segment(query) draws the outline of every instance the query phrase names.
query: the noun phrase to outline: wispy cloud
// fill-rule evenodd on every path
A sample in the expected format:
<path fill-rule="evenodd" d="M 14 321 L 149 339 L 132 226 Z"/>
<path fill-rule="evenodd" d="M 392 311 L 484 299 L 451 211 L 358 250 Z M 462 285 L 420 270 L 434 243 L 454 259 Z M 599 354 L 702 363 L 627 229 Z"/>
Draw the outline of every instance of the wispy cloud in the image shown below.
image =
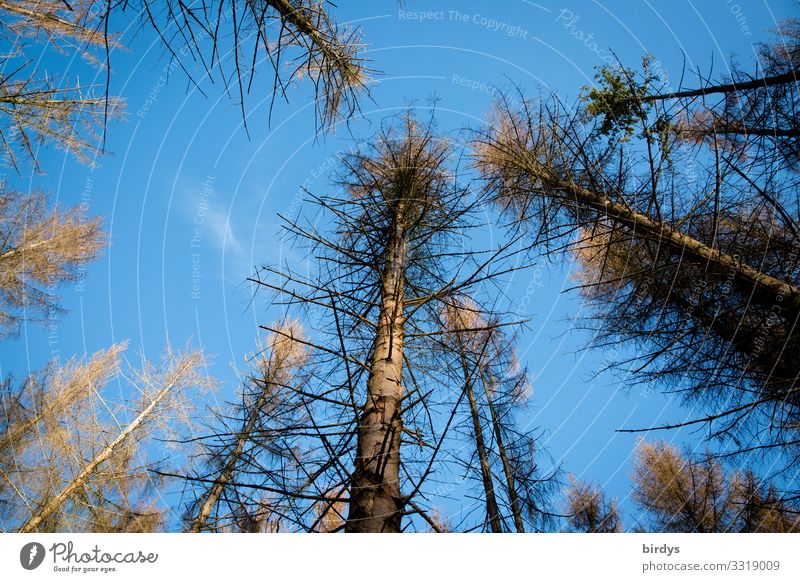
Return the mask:
<path fill-rule="evenodd" d="M 192 248 L 198 250 L 211 247 L 224 255 L 227 272 L 237 277 L 247 276 L 251 270 L 248 254 L 239 234 L 238 224 L 231 205 L 217 189 L 213 177 L 208 177 L 201 184 L 185 188 L 180 203 L 182 213 L 192 226 Z"/>
<path fill-rule="evenodd" d="M 235 233 L 233 228 L 229 209 L 224 209 L 219 206 L 217 202 L 211 202 L 208 206 L 205 223 L 209 236 L 209 240 L 212 244 L 223 252 L 238 257 L 243 257 L 245 253 L 244 247 Z"/>

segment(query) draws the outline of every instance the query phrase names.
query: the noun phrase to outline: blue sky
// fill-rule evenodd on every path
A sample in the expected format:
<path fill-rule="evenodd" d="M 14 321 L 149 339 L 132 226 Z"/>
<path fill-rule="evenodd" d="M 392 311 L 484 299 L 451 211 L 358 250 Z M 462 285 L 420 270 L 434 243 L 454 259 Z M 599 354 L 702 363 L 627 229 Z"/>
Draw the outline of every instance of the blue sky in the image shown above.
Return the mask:
<path fill-rule="evenodd" d="M 127 118 L 108 126 L 107 154 L 93 170 L 54 150 L 41 153 L 46 176 L 8 176 L 8 184 L 23 190 L 41 187 L 67 206 L 84 203 L 89 215 L 102 216 L 112 241 L 107 254 L 87 269 L 85 281 L 62 289 L 68 313 L 57 322 L 56 334 L 36 326 L 25 327 L 19 337 L 0 342 L 1 371 L 21 375 L 41 367 L 52 355 L 64 359 L 126 339 L 150 358 L 158 358 L 165 345 L 201 347 L 214 358 L 211 373 L 227 383 L 219 398 L 236 385 L 236 373 L 255 344 L 259 324 L 269 323 L 274 314 L 244 281 L 254 266 L 286 259 L 301 265 L 305 258 L 278 240 L 278 213 L 295 217 L 305 208 L 301 186 L 321 195 L 330 189 L 328 177 L 337 153 L 351 146 L 353 137 L 343 128 L 320 140 L 314 134 L 314 111 L 307 85 L 300 85 L 274 107 L 271 126 L 267 122 L 272 78 L 265 67 L 247 99 L 249 137 L 243 129 L 239 107 L 218 82 L 200 79 L 200 90 L 189 85 L 179 69 L 170 68 L 155 40 L 142 33 L 128 42 L 130 52 L 112 54 L 111 92 L 127 99 Z M 353 136 L 371 136 L 383 119 L 413 104 L 422 113 L 435 102 L 437 120 L 443 133 L 481 125 L 495 89 L 514 82 L 532 95 L 551 89 L 570 102 L 614 52 L 626 66 L 638 66 L 643 55 L 652 53 L 675 87 L 686 65 L 686 86 L 695 86 L 692 69 L 724 76 L 733 54 L 745 66 L 754 59 L 754 43 L 767 40 L 779 20 L 792 14 L 790 0 L 689 2 L 617 1 L 528 2 L 410 1 L 383 0 L 371 2 L 343 2 L 332 10 L 339 21 L 362 27 L 371 67 L 378 71 L 371 85 L 371 100 L 362 101 L 363 116 L 350 124 Z M 565 470 L 600 483 L 627 508 L 629 460 L 636 436 L 615 434 L 616 428 L 645 426 L 689 418 L 693 413 L 660 394 L 629 385 L 624 378 L 597 371 L 615 354 L 581 350 L 588 338 L 571 320 L 582 311 L 579 297 L 562 291 L 570 286 L 570 264 L 541 262 L 514 278 L 508 291 L 519 313 L 531 319 L 518 344 L 519 355 L 535 378 L 530 423 L 545 431 L 548 454 Z M 54 72 L 65 69 L 85 82 L 97 72 L 64 57 L 47 59 L 41 65 Z M 698 434 L 665 433 L 659 436 L 702 448 Z"/>

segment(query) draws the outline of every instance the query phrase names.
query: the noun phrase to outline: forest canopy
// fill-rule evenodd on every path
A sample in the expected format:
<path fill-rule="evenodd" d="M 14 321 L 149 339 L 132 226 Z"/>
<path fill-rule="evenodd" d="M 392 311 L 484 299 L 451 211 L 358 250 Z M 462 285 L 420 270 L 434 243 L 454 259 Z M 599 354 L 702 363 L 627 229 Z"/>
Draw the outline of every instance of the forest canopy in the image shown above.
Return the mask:
<path fill-rule="evenodd" d="M 656 57 L 602 59 L 584 84 L 526 87 L 522 68 L 503 87 L 455 75 L 407 74 L 389 52 L 442 48 L 410 40 L 427 19 L 398 11 L 399 36 L 373 50 L 366 31 L 383 17 L 317 0 L 112 1 L 0 0 L 0 340 L 7 351 L 0 364 L 0 530 L 8 532 L 179 532 L 794 533 L 800 531 L 800 374 L 799 21 L 789 18 L 747 59 L 730 57 L 726 73 L 685 71 L 670 77 Z M 391 84 L 409 81 L 471 92 L 463 111 L 437 95 L 402 94 L 403 103 L 383 106 Z M 511 24 L 450 11 L 450 21 L 490 34 L 511 30 Z M 597 435 L 619 457 L 598 463 Z M 623 424 L 597 422 L 614 405 Z M 254 224 L 251 242 L 240 236 L 243 223 Z M 131 120 L 129 98 L 145 113 Z M 576 38 L 575 23 L 554 22 Z M 83 293 L 86 279 L 105 286 Z M 502 42 L 529 41 L 516 31 Z M 584 399 L 597 409 L 577 412 Z M 227 124 L 203 126 L 216 115 Z M 645 401 L 657 392 L 662 408 Z"/>

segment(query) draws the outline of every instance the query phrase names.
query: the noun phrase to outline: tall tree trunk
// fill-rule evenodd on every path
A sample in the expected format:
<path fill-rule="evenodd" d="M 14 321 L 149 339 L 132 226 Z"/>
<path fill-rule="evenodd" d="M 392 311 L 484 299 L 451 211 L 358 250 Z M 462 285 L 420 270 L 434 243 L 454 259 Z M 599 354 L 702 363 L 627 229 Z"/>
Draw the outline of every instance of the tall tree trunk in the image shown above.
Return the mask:
<path fill-rule="evenodd" d="M 521 505 L 517 491 L 512 468 L 509 461 L 502 434 L 502 427 L 495 408 L 490 387 L 483 369 L 484 368 L 480 368 L 481 378 L 485 393 L 492 422 L 499 455 L 502 463 L 511 508 L 516 530 L 519 534 L 525 532 L 524 522 L 522 518 L 522 512 Z"/>
<path fill-rule="evenodd" d="M 469 403 L 477 453 L 479 461 L 485 496 L 487 516 L 493 533 L 502 533 L 502 525 L 487 452 L 484 439 L 483 432 L 473 388 L 473 383 L 460 332 L 457 335 L 460 346 L 462 369 L 464 374 L 465 388 Z"/>
<path fill-rule="evenodd" d="M 400 490 L 400 447 L 402 428 L 401 409 L 404 336 L 404 291 L 407 254 L 405 235 L 407 202 L 402 192 L 395 203 L 393 231 L 388 246 L 381 293 L 381 306 L 367 386 L 367 398 L 359 423 L 355 469 L 351 477 L 349 510 L 345 531 L 353 533 L 400 532 L 404 505 Z"/>

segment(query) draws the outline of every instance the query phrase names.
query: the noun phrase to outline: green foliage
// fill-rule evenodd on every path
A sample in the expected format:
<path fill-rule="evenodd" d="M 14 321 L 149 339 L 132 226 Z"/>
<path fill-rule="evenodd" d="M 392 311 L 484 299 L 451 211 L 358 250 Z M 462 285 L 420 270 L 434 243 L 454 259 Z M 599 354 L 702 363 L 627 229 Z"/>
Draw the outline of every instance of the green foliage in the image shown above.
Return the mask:
<path fill-rule="evenodd" d="M 581 101 L 586 102 L 585 111 L 591 118 L 602 118 L 599 128 L 600 134 L 615 137 L 622 133 L 622 141 L 628 141 L 635 134 L 635 124 L 642 121 L 646 116 L 646 108 L 643 100 L 646 96 L 652 78 L 648 71 L 649 58 L 645 58 L 643 63 L 644 67 L 644 79 L 642 83 L 637 83 L 633 70 L 616 67 L 599 67 L 595 76 L 595 87 L 584 86 Z"/>

